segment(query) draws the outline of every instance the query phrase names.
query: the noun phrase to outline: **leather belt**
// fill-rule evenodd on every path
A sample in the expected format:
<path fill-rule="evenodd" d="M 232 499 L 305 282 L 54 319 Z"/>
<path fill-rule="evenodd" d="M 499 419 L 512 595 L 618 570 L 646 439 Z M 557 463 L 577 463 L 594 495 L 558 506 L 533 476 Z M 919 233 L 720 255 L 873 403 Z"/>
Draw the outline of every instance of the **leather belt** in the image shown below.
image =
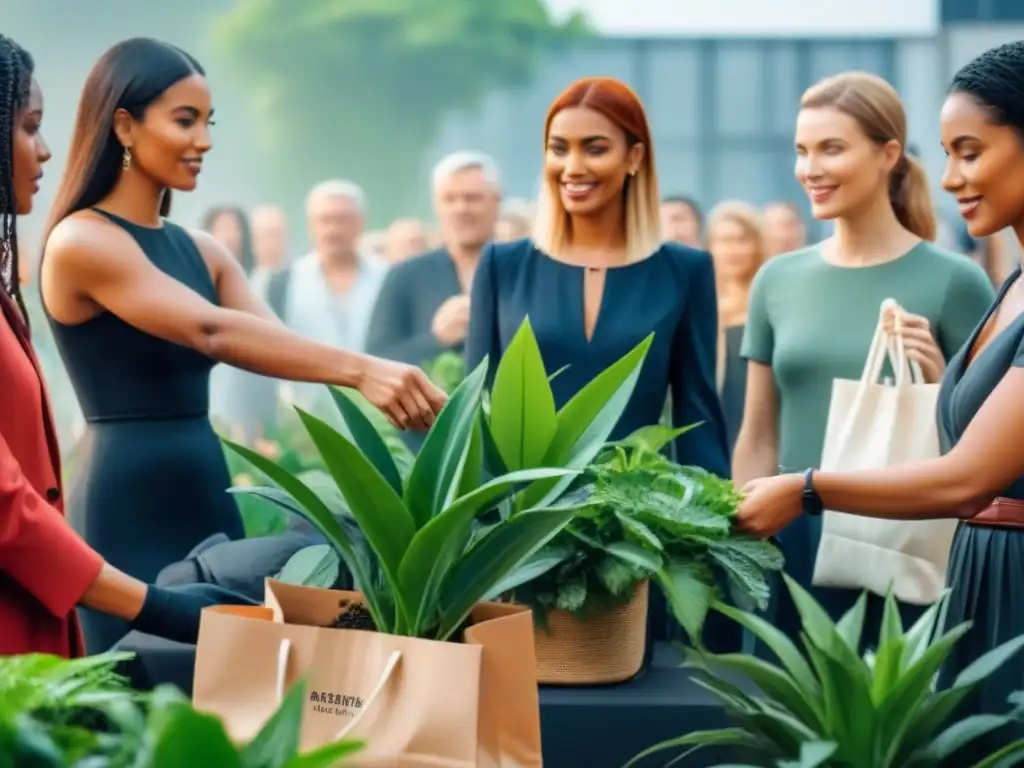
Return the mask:
<path fill-rule="evenodd" d="M 1024 500 L 1015 499 L 1004 497 L 997 497 L 990 505 L 973 517 L 965 520 L 966 525 L 982 527 L 1024 531 Z"/>

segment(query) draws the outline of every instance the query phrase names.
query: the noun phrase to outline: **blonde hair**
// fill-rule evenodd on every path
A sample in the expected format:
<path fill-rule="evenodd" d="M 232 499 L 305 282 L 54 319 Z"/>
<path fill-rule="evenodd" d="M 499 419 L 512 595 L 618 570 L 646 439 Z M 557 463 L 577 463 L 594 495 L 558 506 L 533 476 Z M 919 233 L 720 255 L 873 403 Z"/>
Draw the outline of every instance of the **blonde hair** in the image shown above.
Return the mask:
<path fill-rule="evenodd" d="M 900 144 L 902 154 L 890 177 L 889 198 L 898 221 L 909 231 L 925 240 L 934 241 L 937 233 L 937 222 L 925 171 L 917 161 L 906 153 L 907 137 L 907 122 L 904 108 L 896 90 L 885 80 L 870 73 L 854 71 L 843 73 L 823 79 L 810 87 L 804 94 L 800 102 L 801 109 L 829 107 L 839 110 L 854 119 L 869 139 L 881 146 L 894 140 Z"/>
<path fill-rule="evenodd" d="M 723 223 L 735 223 L 743 229 L 745 235 L 754 241 L 757 252 L 757 269 L 768 259 L 761 212 L 755 207 L 743 201 L 729 200 L 718 204 L 708 213 L 705 238 L 709 248 L 715 229 Z M 716 349 L 716 382 L 720 393 L 724 386 L 727 351 L 726 346 L 726 328 L 723 322 L 722 305 L 718 305 L 718 329 Z"/>
<path fill-rule="evenodd" d="M 625 132 L 628 145 L 642 144 L 645 150 L 642 161 L 635 173 L 627 178 L 623 189 L 626 251 L 628 262 L 639 261 L 656 252 L 662 245 L 660 214 L 660 199 L 650 130 L 640 98 L 625 84 L 612 78 L 585 78 L 572 84 L 552 103 L 545 122 L 544 141 L 546 145 L 552 119 L 558 113 L 567 108 L 584 107 L 599 112 Z M 537 202 L 532 237 L 538 248 L 553 256 L 563 253 L 571 242 L 571 219 L 563 207 L 558 189 L 542 176 Z"/>

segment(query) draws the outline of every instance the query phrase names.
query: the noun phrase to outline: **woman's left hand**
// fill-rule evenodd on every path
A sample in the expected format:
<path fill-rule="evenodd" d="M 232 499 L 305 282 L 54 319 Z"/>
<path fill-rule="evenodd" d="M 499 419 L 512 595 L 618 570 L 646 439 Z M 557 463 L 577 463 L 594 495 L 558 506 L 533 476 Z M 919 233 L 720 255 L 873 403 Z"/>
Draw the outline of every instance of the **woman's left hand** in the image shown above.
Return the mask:
<path fill-rule="evenodd" d="M 938 383 L 945 372 L 946 362 L 942 351 L 939 347 L 931 329 L 929 320 L 923 316 L 910 313 L 898 307 L 894 312 L 899 312 L 899 330 L 903 339 L 907 357 L 920 365 L 926 383 Z M 895 326 L 895 317 L 890 313 L 886 318 L 885 330 L 891 334 Z"/>
<path fill-rule="evenodd" d="M 747 534 L 761 538 L 768 538 L 776 535 L 801 514 L 804 483 L 804 477 L 799 474 L 785 474 L 751 481 L 744 486 L 741 492 L 744 498 L 739 507 L 736 523 L 739 529 Z"/>

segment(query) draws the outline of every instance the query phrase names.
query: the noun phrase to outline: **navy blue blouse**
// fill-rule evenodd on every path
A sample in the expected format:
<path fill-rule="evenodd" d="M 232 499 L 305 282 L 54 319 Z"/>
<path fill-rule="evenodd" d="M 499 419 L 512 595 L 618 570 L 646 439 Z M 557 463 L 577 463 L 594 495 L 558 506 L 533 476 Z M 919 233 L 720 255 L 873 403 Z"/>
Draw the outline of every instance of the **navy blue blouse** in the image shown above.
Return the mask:
<path fill-rule="evenodd" d="M 655 334 L 633 394 L 611 438 L 619 439 L 639 428 L 658 423 L 669 391 L 672 396 L 674 425 L 704 422 L 675 441 L 676 460 L 682 464 L 699 466 L 725 478 L 729 476 L 729 458 L 723 414 L 715 382 L 717 311 L 714 274 L 710 254 L 675 244 L 665 244 L 647 259 L 607 270 L 602 302 L 591 341 L 587 341 L 584 324 L 584 268 L 555 260 L 535 247 L 529 239 L 486 247 L 474 276 L 466 351 L 467 371 L 489 356 L 492 371 L 524 319 L 529 316 L 548 373 L 567 367 L 551 384 L 559 408 L 581 388 L 651 334 Z"/>

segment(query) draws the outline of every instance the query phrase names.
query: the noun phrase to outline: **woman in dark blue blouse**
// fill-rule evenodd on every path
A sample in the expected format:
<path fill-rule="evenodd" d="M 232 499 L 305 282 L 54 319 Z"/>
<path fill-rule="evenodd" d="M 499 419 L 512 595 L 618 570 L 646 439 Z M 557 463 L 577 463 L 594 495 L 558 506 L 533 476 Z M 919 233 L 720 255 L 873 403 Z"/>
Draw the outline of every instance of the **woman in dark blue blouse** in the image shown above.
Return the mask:
<path fill-rule="evenodd" d="M 616 440 L 639 428 L 657 423 L 671 391 L 673 424 L 703 423 L 675 441 L 675 457 L 680 463 L 699 466 L 724 477 L 730 473 L 723 414 L 716 387 L 717 310 L 712 262 L 707 253 L 676 244 L 661 244 L 658 193 L 649 129 L 641 102 L 629 88 L 613 79 L 591 78 L 575 82 L 553 103 L 546 120 L 544 170 L 535 239 L 488 246 L 476 271 L 470 299 L 470 323 L 466 346 L 467 368 L 472 368 L 488 355 L 492 371 L 525 317 L 529 317 L 548 371 L 566 369 L 551 382 L 558 407 L 653 331 L 655 335 L 632 397 L 611 437 Z M 664 603 L 658 595 L 652 612 L 653 634 L 663 635 Z M 713 628 L 705 639 L 718 646 Z"/>

